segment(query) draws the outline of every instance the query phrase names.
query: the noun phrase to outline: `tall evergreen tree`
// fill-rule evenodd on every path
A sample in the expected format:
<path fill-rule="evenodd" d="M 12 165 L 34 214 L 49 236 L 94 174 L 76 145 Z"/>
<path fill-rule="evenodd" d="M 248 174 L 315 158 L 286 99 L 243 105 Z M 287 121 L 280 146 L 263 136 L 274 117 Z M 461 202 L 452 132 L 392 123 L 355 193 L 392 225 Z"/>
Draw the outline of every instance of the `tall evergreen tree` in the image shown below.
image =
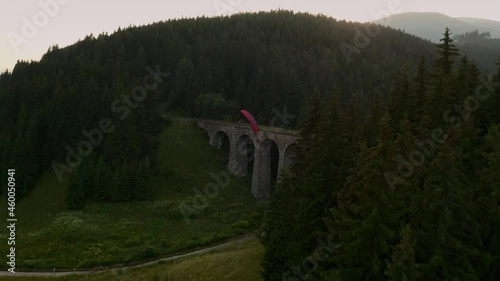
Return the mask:
<path fill-rule="evenodd" d="M 135 174 L 133 183 L 134 183 L 133 193 L 133 197 L 138 200 L 145 200 L 151 196 L 151 186 L 152 182 L 151 165 L 149 160 L 146 156 L 140 163 L 136 174 Z"/>
<path fill-rule="evenodd" d="M 273 203 L 268 215 L 268 221 L 265 226 L 266 237 L 263 242 L 266 247 L 266 251 L 263 262 L 264 271 L 263 275 L 266 280 L 281 280 L 283 274 L 297 274 L 302 275 L 301 262 L 313 248 L 315 243 L 315 232 L 321 222 L 323 203 L 311 189 L 317 190 L 315 184 L 319 184 L 313 176 L 307 174 L 313 171 L 307 167 L 315 160 L 313 150 L 320 137 L 319 126 L 322 119 L 321 112 L 321 97 L 319 91 L 315 91 L 312 96 L 308 105 L 308 118 L 302 123 L 301 137 L 297 146 L 295 159 L 302 159 L 291 165 L 289 175 L 284 175 L 281 182 L 277 184 L 276 191 L 273 196 Z M 320 194 L 319 198 L 324 198 L 324 194 Z"/>
<path fill-rule="evenodd" d="M 412 230 L 410 225 L 405 225 L 401 230 L 400 234 L 401 240 L 397 245 L 393 247 L 393 252 L 390 260 L 387 260 L 387 268 L 384 273 L 386 274 L 388 281 L 414 281 L 419 280 L 419 267 L 415 260 L 415 242 L 412 236 Z"/>
<path fill-rule="evenodd" d="M 477 223 L 471 215 L 471 186 L 465 174 L 461 158 L 461 149 L 454 143 L 454 139 L 450 138 L 449 142 L 441 151 L 432 163 L 424 185 L 424 195 L 422 199 L 421 209 L 415 219 L 416 229 L 415 236 L 417 240 L 417 259 L 422 261 L 421 266 L 422 280 L 441 280 L 445 279 L 452 280 L 456 278 L 460 280 L 480 280 L 474 265 L 478 257 L 478 249 L 480 245 L 480 240 Z"/>
<path fill-rule="evenodd" d="M 391 200 L 394 196 L 384 177 L 385 172 L 396 165 L 395 159 L 396 151 L 394 144 L 394 137 L 389 125 L 390 121 L 387 115 L 381 119 L 381 128 L 378 138 L 377 146 L 370 148 L 363 146 L 352 174 L 347 180 L 345 187 L 338 195 L 339 206 L 331 209 L 332 217 L 328 219 L 328 226 L 330 235 L 335 238 L 335 242 L 339 244 L 338 252 L 331 259 L 331 263 L 335 265 L 331 272 L 336 272 L 337 280 L 380 280 L 384 279 L 385 259 L 389 258 L 391 245 L 394 244 L 395 231 L 399 230 L 397 220 L 402 215 L 394 210 L 395 204 Z"/>
<path fill-rule="evenodd" d="M 70 180 L 68 188 L 66 201 L 67 205 L 70 210 L 77 210 L 81 209 L 85 206 L 85 202 L 84 179 L 81 173 L 77 172 L 77 173 L 73 174 Z"/>
<path fill-rule="evenodd" d="M 454 63 L 453 57 L 459 56 L 458 49 L 453 43 L 454 42 L 451 38 L 451 33 L 448 27 L 445 30 L 444 37 L 440 41 L 443 43 L 437 44 L 438 52 L 440 56 L 436 61 L 436 65 L 439 71 L 438 73 L 447 76 L 450 74 Z"/>
<path fill-rule="evenodd" d="M 424 113 L 424 107 L 426 95 L 428 90 L 429 78 L 427 69 L 426 68 L 425 59 L 422 55 L 421 60 L 419 66 L 418 64 L 416 75 L 413 81 L 414 87 L 411 93 L 409 100 L 410 107 L 408 108 L 410 120 L 414 122 L 418 122 Z"/>
<path fill-rule="evenodd" d="M 482 273 L 480 280 L 494 280 L 500 273 L 500 238 L 500 200 L 500 176 L 498 172 L 500 169 L 500 125 L 490 127 L 488 134 L 485 138 L 485 143 L 483 149 L 483 154 L 487 162 L 483 169 L 479 173 L 479 183 L 474 195 L 474 208 L 473 213 L 479 227 L 483 249 L 481 267 L 477 271 Z"/>
<path fill-rule="evenodd" d="M 98 160 L 98 161 L 95 167 L 95 196 L 96 200 L 100 201 L 104 201 L 109 199 L 110 190 L 111 184 L 112 173 L 108 165 L 105 161 L 102 155 Z"/>

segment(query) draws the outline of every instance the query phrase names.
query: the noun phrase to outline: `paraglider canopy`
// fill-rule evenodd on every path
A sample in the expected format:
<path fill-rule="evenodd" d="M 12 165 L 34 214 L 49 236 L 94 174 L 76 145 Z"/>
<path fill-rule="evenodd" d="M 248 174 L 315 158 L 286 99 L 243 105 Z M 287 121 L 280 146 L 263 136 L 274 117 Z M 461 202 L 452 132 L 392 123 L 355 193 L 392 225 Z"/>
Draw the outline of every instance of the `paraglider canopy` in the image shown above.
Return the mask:
<path fill-rule="evenodd" d="M 252 127 L 253 130 L 256 135 L 259 131 L 259 129 L 256 120 L 254 118 L 248 111 L 244 110 L 240 110 L 240 111 L 246 118 L 249 122 Z"/>

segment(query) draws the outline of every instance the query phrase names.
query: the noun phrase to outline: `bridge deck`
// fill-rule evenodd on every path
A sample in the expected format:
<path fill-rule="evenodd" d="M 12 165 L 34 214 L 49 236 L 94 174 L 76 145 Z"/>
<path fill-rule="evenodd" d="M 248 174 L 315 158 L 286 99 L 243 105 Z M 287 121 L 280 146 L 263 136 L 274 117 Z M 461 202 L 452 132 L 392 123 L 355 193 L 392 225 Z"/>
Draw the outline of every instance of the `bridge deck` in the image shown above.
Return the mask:
<path fill-rule="evenodd" d="M 232 127 L 250 129 L 252 129 L 250 125 L 242 122 L 242 123 L 231 122 L 229 121 L 218 120 L 198 119 L 194 119 L 198 123 L 206 123 Z M 299 136 L 300 132 L 298 130 L 294 130 L 276 127 L 272 127 L 259 125 L 259 130 L 267 132 L 279 133 L 288 135 Z"/>

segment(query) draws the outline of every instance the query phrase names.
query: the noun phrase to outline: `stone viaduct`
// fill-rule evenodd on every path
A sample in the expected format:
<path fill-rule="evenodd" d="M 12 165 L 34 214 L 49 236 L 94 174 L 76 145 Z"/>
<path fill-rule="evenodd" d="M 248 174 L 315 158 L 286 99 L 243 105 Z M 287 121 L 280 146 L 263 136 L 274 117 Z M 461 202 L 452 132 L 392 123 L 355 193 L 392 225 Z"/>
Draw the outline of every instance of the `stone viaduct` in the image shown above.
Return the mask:
<path fill-rule="evenodd" d="M 299 137 L 298 132 L 269 127 L 261 127 L 257 136 L 249 125 L 219 121 L 198 120 L 196 125 L 208 133 L 210 144 L 220 149 L 222 146 L 223 139 L 227 136 L 229 143 L 229 158 L 228 169 L 234 176 L 244 176 L 248 175 L 248 163 L 253 160 L 252 187 L 251 191 L 255 198 L 259 200 L 266 199 L 271 196 L 272 176 L 271 169 L 271 148 L 274 142 L 279 150 L 278 175 L 278 181 L 280 176 L 290 165 L 295 154 L 295 144 Z M 247 144 L 253 144 L 254 151 L 251 151 L 252 146 Z"/>

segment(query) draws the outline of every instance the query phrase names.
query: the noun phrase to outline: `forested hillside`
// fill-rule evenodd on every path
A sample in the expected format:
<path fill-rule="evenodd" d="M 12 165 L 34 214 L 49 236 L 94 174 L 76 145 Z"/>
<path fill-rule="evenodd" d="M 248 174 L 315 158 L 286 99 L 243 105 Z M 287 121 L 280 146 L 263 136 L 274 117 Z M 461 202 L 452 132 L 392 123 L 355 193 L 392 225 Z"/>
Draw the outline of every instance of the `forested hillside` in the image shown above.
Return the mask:
<path fill-rule="evenodd" d="M 0 75 L 0 169 L 17 168 L 17 190 L 19 199 L 35 185 L 39 172 L 53 168 L 62 179 L 74 175 L 71 184 L 70 208 L 80 208 L 84 200 L 113 201 L 142 200 L 147 192 L 147 176 L 150 165 L 148 157 L 155 145 L 153 137 L 158 132 L 162 122 L 158 104 L 166 105 L 168 109 L 175 109 L 190 117 L 235 119 L 241 107 L 253 112 L 260 124 L 268 124 L 274 116 L 275 109 L 281 112 L 285 106 L 292 115 L 303 116 L 304 104 L 314 90 L 325 95 L 339 91 L 343 100 L 352 100 L 352 106 L 363 107 L 387 96 L 398 68 L 401 64 L 408 64 L 411 70 L 417 64 L 421 54 L 431 57 L 433 46 L 427 42 L 391 29 L 380 28 L 379 33 L 374 25 L 345 22 L 326 17 L 282 11 L 268 13 L 244 14 L 226 17 L 171 20 L 139 27 L 128 27 L 111 34 L 91 35 L 67 48 L 51 47 L 39 62 L 19 62 L 11 72 Z M 358 118 L 370 118 L 365 110 Z M 296 118 L 289 126 L 296 126 L 300 118 Z M 77 154 L 90 154 L 79 160 Z M 140 102 L 129 96 L 139 95 Z"/>
<path fill-rule="evenodd" d="M 500 58 L 500 38 L 492 38 L 491 33 L 489 32 L 481 32 L 477 31 L 468 32 L 454 36 L 454 41 L 455 39 L 457 45 L 463 53 L 474 59 L 474 60 L 490 73 L 494 73 L 496 68 L 496 58 Z"/>
<path fill-rule="evenodd" d="M 359 117 L 366 114 L 366 109 L 347 106 L 341 99 L 342 91 L 336 91 L 330 96 L 315 94 L 310 101 L 310 113 L 301 131 L 302 137 L 295 162 L 290 172 L 277 187 L 266 221 L 263 244 L 267 247 L 263 264 L 265 280 L 336 280 L 340 281 L 383 280 L 399 281 L 464 280 L 499 280 L 500 272 L 500 116 L 500 63 L 495 76 L 490 80 L 481 76 L 477 66 L 465 57 L 454 63 L 460 56 L 448 30 L 437 49 L 438 59 L 431 64 L 423 62 L 415 68 L 402 66 L 387 101 L 379 100 L 371 109 L 371 123 Z"/>
<path fill-rule="evenodd" d="M 461 34 L 478 30 L 481 32 L 490 32 L 493 38 L 500 38 L 500 22 L 486 19 L 476 18 L 451 17 L 441 13 L 431 12 L 405 12 L 407 13 L 396 14 L 379 20 L 396 29 L 400 29 L 436 43 L 438 43 L 441 38 L 442 29 L 448 27 L 456 34 Z"/>

